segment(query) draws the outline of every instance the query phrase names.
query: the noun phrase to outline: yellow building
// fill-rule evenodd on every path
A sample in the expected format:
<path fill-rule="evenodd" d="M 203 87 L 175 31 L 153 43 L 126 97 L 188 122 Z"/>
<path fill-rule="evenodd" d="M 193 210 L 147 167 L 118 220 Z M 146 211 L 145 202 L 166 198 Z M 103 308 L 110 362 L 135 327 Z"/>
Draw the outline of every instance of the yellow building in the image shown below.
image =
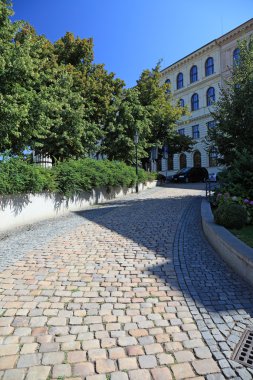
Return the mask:
<path fill-rule="evenodd" d="M 230 69 L 234 62 L 239 59 L 239 55 L 238 40 L 253 38 L 253 19 L 250 20 L 241 25 L 229 32 L 205 45 L 197 50 L 162 70 L 162 82 L 169 82 L 175 99 L 180 100 L 181 104 L 187 106 L 190 112 L 190 116 L 184 116 L 178 123 L 177 129 L 179 133 L 193 137 L 196 142 L 192 152 L 186 153 L 176 154 L 168 159 L 167 157 L 162 159 L 161 167 L 162 171 L 166 171 L 170 174 L 184 167 L 199 166 L 203 166 L 207 168 L 209 172 L 217 172 L 217 152 L 214 147 L 208 147 L 205 139 L 208 128 L 214 128 L 215 124 L 211 116 L 211 112 L 213 107 L 212 103 L 218 100 L 220 93 L 220 88 L 224 85 L 224 81 L 229 75 Z"/>

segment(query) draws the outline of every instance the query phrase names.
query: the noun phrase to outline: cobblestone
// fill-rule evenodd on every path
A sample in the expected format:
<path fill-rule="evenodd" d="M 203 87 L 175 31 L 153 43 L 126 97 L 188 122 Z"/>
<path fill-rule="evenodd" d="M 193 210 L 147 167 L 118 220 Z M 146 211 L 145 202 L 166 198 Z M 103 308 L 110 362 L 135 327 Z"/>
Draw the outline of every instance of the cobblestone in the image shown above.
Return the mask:
<path fill-rule="evenodd" d="M 245 328 L 253 323 L 252 290 L 225 265 L 210 247 L 202 233 L 199 214 L 201 193 L 197 189 L 199 185 L 186 186 L 182 185 L 154 189 L 135 195 L 126 196 L 123 200 L 113 200 L 104 205 L 65 217 L 37 224 L 37 228 L 30 227 L 4 237 L 0 242 L 0 312 L 0 380 L 45 380 L 50 376 L 54 380 L 58 377 L 92 380 L 130 380 L 205 379 L 251 379 L 253 372 L 230 360 L 232 350 Z"/>

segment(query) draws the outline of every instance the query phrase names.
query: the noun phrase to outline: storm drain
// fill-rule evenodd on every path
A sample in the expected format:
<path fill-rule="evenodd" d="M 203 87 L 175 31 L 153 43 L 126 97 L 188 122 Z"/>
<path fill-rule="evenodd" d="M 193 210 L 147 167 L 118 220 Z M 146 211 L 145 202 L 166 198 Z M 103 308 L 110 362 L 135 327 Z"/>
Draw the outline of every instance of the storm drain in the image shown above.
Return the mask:
<path fill-rule="evenodd" d="M 253 368 L 253 330 L 246 330 L 242 336 L 233 353 L 231 359 L 244 365 Z"/>

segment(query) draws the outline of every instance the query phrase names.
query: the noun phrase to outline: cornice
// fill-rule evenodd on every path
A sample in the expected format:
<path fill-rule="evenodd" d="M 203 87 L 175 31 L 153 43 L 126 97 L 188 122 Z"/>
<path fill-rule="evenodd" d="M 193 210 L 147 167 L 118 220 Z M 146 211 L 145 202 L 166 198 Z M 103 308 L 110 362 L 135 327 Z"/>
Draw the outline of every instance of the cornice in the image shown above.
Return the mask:
<path fill-rule="evenodd" d="M 251 19 L 232 30 L 220 37 L 210 42 L 202 47 L 191 53 L 179 60 L 167 67 L 160 71 L 162 77 L 166 77 L 169 73 L 175 69 L 178 69 L 183 65 L 195 59 L 205 53 L 209 51 L 216 46 L 218 46 L 219 47 L 228 42 L 234 40 L 244 34 L 250 31 L 251 29 L 253 32 L 253 18 L 251 18 Z"/>

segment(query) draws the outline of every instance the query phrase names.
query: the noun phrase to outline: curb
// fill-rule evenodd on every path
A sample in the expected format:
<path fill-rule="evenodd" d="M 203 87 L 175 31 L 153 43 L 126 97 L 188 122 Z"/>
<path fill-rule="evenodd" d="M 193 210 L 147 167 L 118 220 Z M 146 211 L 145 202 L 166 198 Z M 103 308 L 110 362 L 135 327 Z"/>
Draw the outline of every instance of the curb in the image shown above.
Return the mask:
<path fill-rule="evenodd" d="M 229 266 L 246 281 L 253 286 L 253 249 L 241 241 L 226 229 L 223 227 L 214 223 L 213 215 L 211 209 L 209 202 L 205 198 L 201 204 L 201 210 L 202 226 L 206 237 L 209 242 L 216 251 Z"/>

